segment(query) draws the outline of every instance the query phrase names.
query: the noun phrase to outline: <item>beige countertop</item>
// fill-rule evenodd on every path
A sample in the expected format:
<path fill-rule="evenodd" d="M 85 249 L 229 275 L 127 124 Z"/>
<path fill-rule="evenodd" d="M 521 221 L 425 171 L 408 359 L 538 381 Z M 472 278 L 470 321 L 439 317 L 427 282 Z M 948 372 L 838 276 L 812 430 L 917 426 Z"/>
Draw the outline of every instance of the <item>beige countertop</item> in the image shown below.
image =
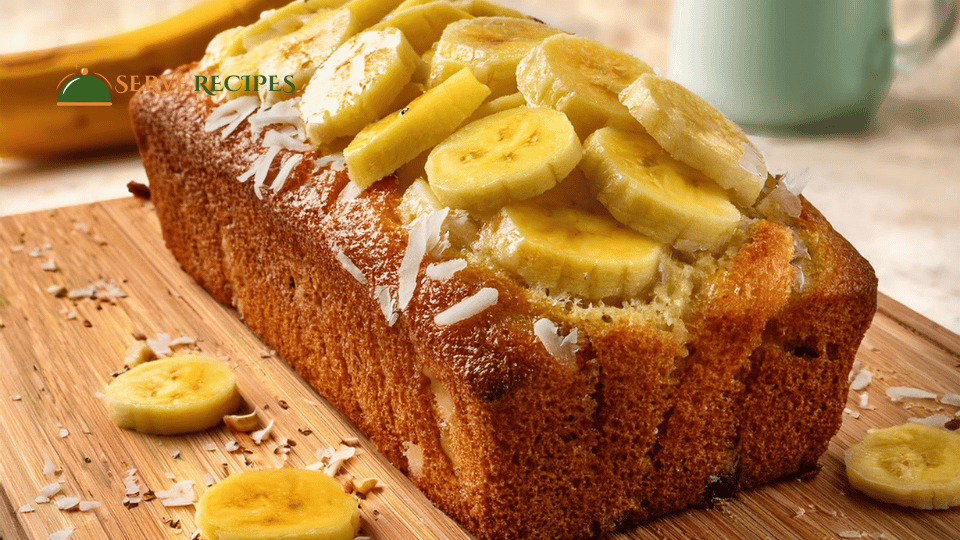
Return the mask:
<path fill-rule="evenodd" d="M 960 333 L 960 35 L 955 35 L 929 64 L 898 77 L 881 107 L 875 127 L 859 137 L 781 138 L 756 138 L 771 169 L 809 170 L 811 180 L 804 193 L 874 266 L 880 279 L 880 290 L 954 332 Z M 149 3 L 124 0 L 96 3 L 55 0 L 0 0 L 0 52 L 55 45 L 130 29 L 169 15 L 197 0 L 162 0 Z M 137 155 L 130 153 L 73 160 L 47 160 L 40 162 L 0 159 L 0 216 L 124 196 L 129 180 L 147 181 Z M 595 38 L 630 51 L 670 74 L 666 64 L 670 21 L 670 3 L 653 0 L 501 0 L 557 26 Z M 895 1 L 897 18 L 908 19 L 926 3 L 922 0 Z"/>

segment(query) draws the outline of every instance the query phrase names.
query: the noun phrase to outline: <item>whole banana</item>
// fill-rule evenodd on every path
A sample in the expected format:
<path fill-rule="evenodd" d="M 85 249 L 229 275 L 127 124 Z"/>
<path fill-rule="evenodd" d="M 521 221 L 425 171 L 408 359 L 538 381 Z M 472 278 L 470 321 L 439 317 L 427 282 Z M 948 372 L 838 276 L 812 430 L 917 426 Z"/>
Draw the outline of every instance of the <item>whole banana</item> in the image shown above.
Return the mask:
<path fill-rule="evenodd" d="M 66 154 L 132 144 L 133 135 L 128 112 L 128 103 L 137 86 L 148 83 L 147 76 L 159 76 L 164 70 L 199 59 L 211 39 L 220 31 L 256 20 L 262 11 L 286 4 L 290 0 L 206 0 L 191 9 L 155 24 L 132 31 L 100 39 L 48 49 L 0 55 L 0 157 L 37 157 L 55 154 Z M 82 69 L 106 79 L 111 87 L 111 106 L 93 107 L 57 107 L 58 88 L 64 80 Z"/>

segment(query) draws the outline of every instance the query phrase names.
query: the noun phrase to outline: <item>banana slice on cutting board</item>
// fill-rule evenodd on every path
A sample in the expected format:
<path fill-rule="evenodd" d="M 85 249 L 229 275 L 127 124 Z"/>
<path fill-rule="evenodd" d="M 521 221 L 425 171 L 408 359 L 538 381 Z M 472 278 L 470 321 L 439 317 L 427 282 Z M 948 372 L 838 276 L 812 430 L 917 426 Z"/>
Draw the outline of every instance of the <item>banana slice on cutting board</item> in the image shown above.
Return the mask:
<path fill-rule="evenodd" d="M 490 254 L 500 265 L 515 272 L 532 286 L 539 286 L 554 292 L 563 291 L 579 297 L 597 300 L 610 297 L 635 297 L 641 294 L 656 277 L 664 250 L 661 244 L 622 225 L 607 214 L 596 214 L 573 207 L 557 207 L 528 203 L 505 206 L 481 231 L 479 247 Z"/>
<path fill-rule="evenodd" d="M 391 174 L 401 166 L 413 160 L 423 152 L 433 147 L 452 134 L 489 94 L 489 89 L 477 80 L 467 68 L 413 100 L 405 107 L 362 129 L 344 151 L 344 156 L 352 181 L 364 188 Z"/>
<path fill-rule="evenodd" d="M 625 131 L 607 127 L 596 131 L 585 142 L 583 160 L 580 165 L 598 199 L 618 221 L 665 244 L 671 244 L 686 251 L 717 248 L 732 235 L 740 220 L 741 214 L 718 185 L 698 171 L 674 159 L 653 139 L 642 131 Z"/>
<path fill-rule="evenodd" d="M 197 507 L 195 520 L 204 540 L 353 540 L 359 531 L 360 517 L 358 502 L 354 497 L 344 492 L 337 480 L 318 471 L 285 468 L 242 472 L 230 476 L 206 490 L 200 498 Z"/>
<path fill-rule="evenodd" d="M 560 31 L 533 20 L 510 17 L 479 17 L 453 22 L 444 29 L 431 59 L 429 86 L 435 86 L 467 66 L 478 79 L 489 87 L 493 98 L 517 92 L 517 65 L 528 52 L 545 38 L 559 33 Z"/>
<path fill-rule="evenodd" d="M 566 116 L 553 109 L 518 107 L 488 116 L 465 126 L 435 147 L 430 153 L 425 165 L 428 182 L 443 205 L 482 212 L 494 210 L 508 203 L 536 196 L 550 189 L 574 169 L 582 156 L 582 148 L 578 137 Z"/>
<path fill-rule="evenodd" d="M 620 99 L 649 134 L 676 159 L 701 171 L 724 188 L 732 192 L 736 203 L 750 207 L 756 200 L 767 178 L 767 171 L 762 155 L 739 127 L 702 98 L 675 82 L 648 72 L 620 93 Z"/>
<path fill-rule="evenodd" d="M 960 505 L 960 434 L 934 427 L 920 424 L 905 424 L 894 427 L 870 431 L 861 442 L 847 450 L 844 458 L 848 479 L 851 486 L 877 500 L 917 509 L 945 509 Z"/>
<path fill-rule="evenodd" d="M 108 385 L 105 396 L 112 420 L 120 427 L 134 430 L 144 433 L 165 435 L 200 431 L 218 424 L 224 416 L 233 412 L 239 407 L 240 399 L 235 377 L 227 365 L 198 355 L 185 354 L 141 364 L 121 374 Z"/>
<path fill-rule="evenodd" d="M 306 86 L 300 105 L 300 109 L 310 142 L 315 145 L 327 143 L 340 137 L 356 135 L 362 128 L 385 115 L 388 108 L 410 79 L 421 60 L 400 31 L 393 27 L 377 31 L 364 31 L 347 40 L 318 68 Z"/>
<path fill-rule="evenodd" d="M 565 34 L 558 34 L 545 39 L 519 63 L 516 72 L 518 89 L 531 105 L 550 107 L 560 111 L 568 116 L 582 139 L 606 124 L 629 126 L 637 124 L 629 110 L 620 102 L 619 94 L 641 75 L 654 72 L 650 66 L 629 54 L 587 38 Z"/>

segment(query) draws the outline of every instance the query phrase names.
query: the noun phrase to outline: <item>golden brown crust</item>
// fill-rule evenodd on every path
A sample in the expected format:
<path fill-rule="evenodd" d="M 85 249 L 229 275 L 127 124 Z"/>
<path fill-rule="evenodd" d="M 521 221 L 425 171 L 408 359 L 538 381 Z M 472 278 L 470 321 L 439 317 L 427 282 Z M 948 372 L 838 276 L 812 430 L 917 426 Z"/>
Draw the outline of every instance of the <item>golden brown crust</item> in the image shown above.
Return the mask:
<path fill-rule="evenodd" d="M 165 241 L 184 269 L 221 302 L 236 306 L 249 326 L 354 423 L 439 506 L 480 538 L 583 538 L 694 504 L 706 502 L 723 488 L 751 487 L 813 466 L 839 425 L 849 370 L 857 347 L 876 307 L 876 281 L 871 268 L 806 201 L 799 234 L 811 252 L 802 295 L 795 288 L 794 235 L 788 227 L 759 220 L 730 264 L 702 286 L 686 335 L 625 323 L 572 320 L 560 307 L 537 302 L 523 286 L 490 270 L 471 266 L 446 282 L 431 281 L 422 274 L 411 304 L 391 328 L 373 295 L 376 285 L 395 286 L 407 239 L 395 211 L 398 200 L 394 181 L 381 181 L 351 200 L 336 200 L 348 180 L 345 172 L 313 171 L 312 159 L 304 159 L 283 191 L 257 199 L 250 184 L 235 180 L 257 156 L 245 125 L 226 139 L 202 129 L 213 104 L 198 93 L 138 93 L 130 107 Z M 581 348 L 572 367 L 553 358 L 534 336 L 532 323 L 542 316 L 581 331 Z M 433 315 L 485 286 L 499 289 L 498 304 L 467 321 L 442 328 L 433 323 Z M 336 260 L 340 250 L 367 276 L 363 285 Z M 422 473 L 407 462 L 410 442 L 423 449 Z M 448 417 L 433 393 L 438 387 L 448 394 L 454 410 Z"/>

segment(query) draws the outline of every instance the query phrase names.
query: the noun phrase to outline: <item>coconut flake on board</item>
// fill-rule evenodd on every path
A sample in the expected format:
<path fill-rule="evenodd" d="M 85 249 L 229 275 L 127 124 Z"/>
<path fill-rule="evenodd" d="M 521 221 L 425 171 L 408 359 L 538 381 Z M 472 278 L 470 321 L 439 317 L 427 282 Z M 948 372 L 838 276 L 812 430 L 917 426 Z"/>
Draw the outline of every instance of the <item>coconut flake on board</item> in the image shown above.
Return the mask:
<path fill-rule="evenodd" d="M 541 318 L 534 323 L 534 333 L 550 354 L 559 360 L 566 362 L 571 362 L 579 348 L 577 343 L 578 329 L 574 328 L 565 336 L 560 336 L 558 327 L 554 322 L 547 318 Z"/>
<path fill-rule="evenodd" d="M 937 398 L 937 394 L 917 388 L 898 386 L 896 387 L 891 387 L 886 390 L 886 393 L 890 400 L 894 402 L 899 402 L 906 398 L 919 399 L 931 399 L 935 400 Z"/>
<path fill-rule="evenodd" d="M 434 323 L 440 326 L 446 326 L 454 324 L 470 318 L 484 311 L 497 303 L 499 295 L 499 291 L 496 288 L 484 287 L 474 294 L 466 298 L 434 316 Z"/>
<path fill-rule="evenodd" d="M 952 417 L 938 413 L 923 418 L 915 417 L 911 417 L 907 419 L 907 422 L 921 424 L 936 427 L 944 427 L 946 423 L 950 421 Z"/>
<path fill-rule="evenodd" d="M 939 401 L 943 404 L 956 406 L 960 406 L 960 394 L 948 393 L 941 397 Z"/>
<path fill-rule="evenodd" d="M 251 437 L 255 444 L 260 445 L 265 438 L 270 434 L 274 425 L 274 419 L 271 419 L 264 428 L 253 432 L 251 435 Z"/>
<path fill-rule="evenodd" d="M 335 476 L 344 462 L 356 455 L 356 448 L 351 446 L 341 445 L 330 455 L 329 460 L 323 470 L 323 472 L 329 476 Z"/>
<path fill-rule="evenodd" d="M 68 540 L 74 531 L 74 528 L 68 528 L 66 529 L 62 529 L 48 535 L 48 540 Z"/>
<path fill-rule="evenodd" d="M 432 263 L 427 266 L 425 272 L 428 278 L 442 282 L 447 280 L 454 276 L 457 272 L 466 268 L 468 264 L 465 259 L 460 258 L 436 263 Z"/>
<path fill-rule="evenodd" d="M 173 483 L 168 490 L 155 492 L 155 496 L 160 500 L 162 505 L 168 507 L 188 506 L 194 504 L 195 498 L 193 489 L 194 483 L 191 479 Z"/>

